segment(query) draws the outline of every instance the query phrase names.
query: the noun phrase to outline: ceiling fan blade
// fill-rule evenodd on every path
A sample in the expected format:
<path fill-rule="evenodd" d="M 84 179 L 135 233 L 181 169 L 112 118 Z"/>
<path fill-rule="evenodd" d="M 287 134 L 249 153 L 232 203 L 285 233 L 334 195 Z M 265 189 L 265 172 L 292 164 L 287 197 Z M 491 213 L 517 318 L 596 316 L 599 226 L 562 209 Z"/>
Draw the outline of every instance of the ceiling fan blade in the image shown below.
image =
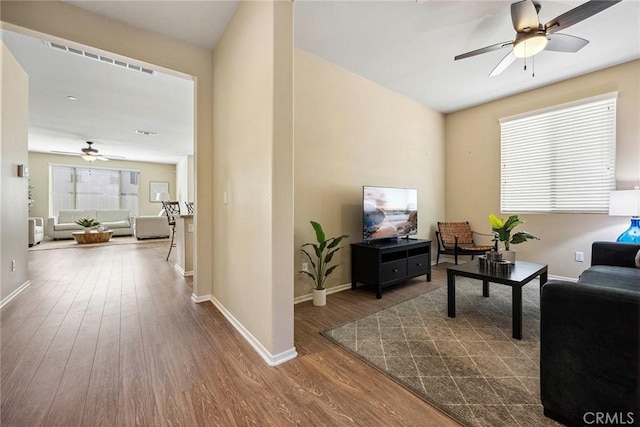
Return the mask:
<path fill-rule="evenodd" d="M 514 29 L 519 33 L 528 29 L 537 30 L 539 26 L 539 18 L 534 3 L 530 0 L 523 0 L 518 2 L 511 4 L 511 15 Z"/>
<path fill-rule="evenodd" d="M 83 154 L 74 152 L 69 152 L 61 151 L 51 150 L 51 153 L 56 154 L 65 155 L 76 156 L 80 156 Z"/>
<path fill-rule="evenodd" d="M 545 48 L 546 51 L 566 52 L 573 53 L 577 52 L 584 47 L 589 43 L 589 41 L 578 37 L 564 34 L 556 33 L 558 34 L 551 34 L 547 35 L 548 42 Z"/>
<path fill-rule="evenodd" d="M 506 55 L 494 69 L 490 74 L 489 76 L 492 77 L 499 75 L 501 73 L 513 63 L 516 59 L 516 57 L 513 51 L 510 52 L 510 53 Z"/>
<path fill-rule="evenodd" d="M 103 161 L 109 161 L 109 158 L 107 158 L 103 156 L 99 156 L 101 155 L 97 156 L 97 159 Z"/>
<path fill-rule="evenodd" d="M 509 41 L 505 42 L 499 43 L 479 49 L 458 55 L 453 60 L 458 60 L 478 55 L 501 49 L 505 47 L 513 45 L 513 41 Z"/>
<path fill-rule="evenodd" d="M 565 29 L 590 17 L 620 2 L 622 0 L 591 0 L 568 11 L 549 21 L 545 26 L 547 33 L 553 33 Z"/>

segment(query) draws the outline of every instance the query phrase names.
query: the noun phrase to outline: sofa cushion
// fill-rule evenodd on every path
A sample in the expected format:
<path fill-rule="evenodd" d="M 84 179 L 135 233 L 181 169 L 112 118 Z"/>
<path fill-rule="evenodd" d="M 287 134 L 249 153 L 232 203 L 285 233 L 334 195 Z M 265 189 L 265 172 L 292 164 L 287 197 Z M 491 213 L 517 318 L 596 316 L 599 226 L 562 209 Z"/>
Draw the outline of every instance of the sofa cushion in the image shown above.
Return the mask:
<path fill-rule="evenodd" d="M 128 219 L 125 221 L 117 221 L 101 222 L 101 225 L 108 229 L 123 228 L 129 228 L 131 225 Z"/>
<path fill-rule="evenodd" d="M 621 289 L 625 289 L 633 291 L 640 291 L 640 269 L 624 267 L 601 265 L 595 265 L 584 271 L 580 276 L 578 282 L 586 284 Z"/>
<path fill-rule="evenodd" d="M 127 221 L 129 227 L 130 215 L 130 210 L 97 210 L 97 220 L 102 223 L 113 223 L 121 221 Z"/>
<path fill-rule="evenodd" d="M 73 223 L 64 223 L 55 225 L 55 230 L 57 231 L 70 230 L 77 231 L 84 230 L 84 227 L 83 227 L 72 222 Z"/>
<path fill-rule="evenodd" d="M 79 219 L 85 218 L 89 218 L 96 219 L 96 210 L 60 210 L 58 217 L 58 224 L 73 223 Z"/>

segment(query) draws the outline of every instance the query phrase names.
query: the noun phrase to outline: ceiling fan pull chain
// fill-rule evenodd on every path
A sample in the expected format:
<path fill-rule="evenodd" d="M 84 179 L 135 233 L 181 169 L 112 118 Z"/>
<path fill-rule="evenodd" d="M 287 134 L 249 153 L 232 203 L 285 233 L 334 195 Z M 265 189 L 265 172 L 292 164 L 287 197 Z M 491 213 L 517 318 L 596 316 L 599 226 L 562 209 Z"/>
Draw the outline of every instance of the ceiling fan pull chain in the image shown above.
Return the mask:
<path fill-rule="evenodd" d="M 536 77 L 535 76 L 535 56 L 533 56 L 532 59 L 532 78 Z"/>

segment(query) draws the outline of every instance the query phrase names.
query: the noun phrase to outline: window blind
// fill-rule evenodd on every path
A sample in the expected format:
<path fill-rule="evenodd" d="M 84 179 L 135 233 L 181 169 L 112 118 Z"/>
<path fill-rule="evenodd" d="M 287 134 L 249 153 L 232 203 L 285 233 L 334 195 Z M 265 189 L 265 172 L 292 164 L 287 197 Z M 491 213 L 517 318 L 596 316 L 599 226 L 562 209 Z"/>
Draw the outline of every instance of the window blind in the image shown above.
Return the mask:
<path fill-rule="evenodd" d="M 58 165 L 50 165 L 51 205 L 50 209 L 53 216 L 58 216 L 60 210 L 74 209 L 89 210 L 116 209 L 129 209 L 134 216 L 138 214 L 138 193 L 139 171 L 129 170 L 121 170 L 102 168 L 88 168 Z"/>
<path fill-rule="evenodd" d="M 501 211 L 507 213 L 526 212 L 537 213 L 608 213 L 609 192 L 615 189 L 616 92 L 500 120 L 501 134 Z"/>

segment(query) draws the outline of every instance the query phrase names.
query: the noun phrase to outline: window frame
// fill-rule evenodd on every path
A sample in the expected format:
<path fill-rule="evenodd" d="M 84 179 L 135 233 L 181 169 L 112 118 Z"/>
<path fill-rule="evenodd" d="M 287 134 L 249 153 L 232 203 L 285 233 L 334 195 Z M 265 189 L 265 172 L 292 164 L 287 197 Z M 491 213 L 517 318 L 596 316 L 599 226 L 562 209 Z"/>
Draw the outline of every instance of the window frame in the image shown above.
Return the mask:
<path fill-rule="evenodd" d="M 502 213 L 530 213 L 555 214 L 570 213 L 608 214 L 608 202 L 609 192 L 615 189 L 617 100 L 618 91 L 603 94 L 499 119 L 500 133 L 500 207 Z"/>
<path fill-rule="evenodd" d="M 53 174 L 54 168 L 66 168 L 71 171 L 73 179 L 72 191 L 73 209 L 78 209 L 78 169 L 85 169 L 116 172 L 118 173 L 118 179 L 119 183 L 118 187 L 118 209 L 130 209 L 132 215 L 137 215 L 140 207 L 140 170 L 136 169 L 124 168 L 96 167 L 92 166 L 74 165 L 58 163 L 49 163 L 49 216 L 57 216 L 58 212 L 54 212 L 54 183 Z M 123 181 L 122 183 L 123 172 L 134 173 L 138 176 L 136 185 L 138 190 L 135 199 L 135 209 L 123 207 L 123 198 L 132 196 L 128 193 L 124 195 L 123 190 Z"/>

